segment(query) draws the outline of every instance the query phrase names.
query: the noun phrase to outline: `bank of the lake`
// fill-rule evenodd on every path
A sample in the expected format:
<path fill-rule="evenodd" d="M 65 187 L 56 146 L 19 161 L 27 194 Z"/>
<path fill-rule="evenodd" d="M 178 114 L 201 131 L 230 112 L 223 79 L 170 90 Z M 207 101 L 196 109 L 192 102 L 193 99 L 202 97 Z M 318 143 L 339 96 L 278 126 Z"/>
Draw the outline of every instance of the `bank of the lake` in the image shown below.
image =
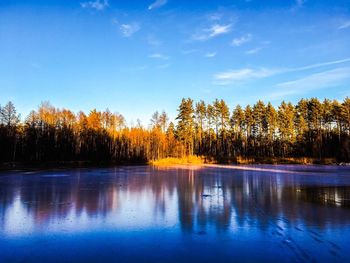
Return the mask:
<path fill-rule="evenodd" d="M 311 165 L 315 164 L 328 165 L 350 165 L 349 163 L 338 162 L 335 158 L 320 158 L 322 159 L 304 157 L 296 158 L 290 158 L 272 157 L 268 158 L 250 157 L 239 157 L 228 159 L 219 159 L 202 156 L 194 156 L 187 156 L 179 158 L 171 157 L 148 161 L 130 162 L 106 162 L 78 161 L 45 162 L 10 162 L 0 163 L 0 171 L 17 170 L 29 170 L 56 169 L 79 168 L 100 168 L 104 167 L 127 166 L 141 165 L 164 166 L 193 165 L 197 166 L 204 164 L 243 165 L 274 164 L 275 165 L 291 164 L 300 165 Z"/>
<path fill-rule="evenodd" d="M 176 158 L 172 157 L 155 160 L 149 162 L 149 164 L 157 166 L 182 165 L 188 165 L 211 164 L 236 164 L 240 165 L 243 164 L 247 165 L 252 164 L 291 164 L 310 165 L 314 164 L 333 165 L 341 164 L 341 162 L 337 162 L 336 158 L 320 158 L 322 159 L 314 158 L 310 158 L 304 157 L 296 158 L 288 157 L 284 158 L 280 157 L 268 157 L 263 158 L 259 157 L 240 157 L 220 159 L 221 158 L 212 158 L 204 156 L 185 156 L 187 157 Z"/>

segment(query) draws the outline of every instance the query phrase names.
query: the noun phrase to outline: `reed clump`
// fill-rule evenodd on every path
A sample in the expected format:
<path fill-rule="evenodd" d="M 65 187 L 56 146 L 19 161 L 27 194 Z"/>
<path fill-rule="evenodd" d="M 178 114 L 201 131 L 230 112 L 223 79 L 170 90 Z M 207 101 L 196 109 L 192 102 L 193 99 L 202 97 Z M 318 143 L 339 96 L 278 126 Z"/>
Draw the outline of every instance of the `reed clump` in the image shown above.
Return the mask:
<path fill-rule="evenodd" d="M 153 160 L 149 162 L 152 165 L 159 166 L 163 166 L 182 165 L 199 165 L 203 164 L 208 163 L 208 161 L 205 157 L 201 156 L 191 155 L 189 156 L 185 156 L 180 158 L 170 157 L 160 159 L 156 160 Z"/>

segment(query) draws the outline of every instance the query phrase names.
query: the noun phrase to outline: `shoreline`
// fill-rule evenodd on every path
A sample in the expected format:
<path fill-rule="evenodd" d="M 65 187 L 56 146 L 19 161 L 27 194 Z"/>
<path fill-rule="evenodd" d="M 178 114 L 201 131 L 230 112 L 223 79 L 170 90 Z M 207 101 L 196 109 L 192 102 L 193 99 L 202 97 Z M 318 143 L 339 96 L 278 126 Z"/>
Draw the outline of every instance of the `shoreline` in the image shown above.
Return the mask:
<path fill-rule="evenodd" d="M 334 162 L 305 162 L 297 161 L 293 162 L 280 159 L 273 162 L 226 162 L 222 163 L 216 162 L 206 162 L 206 160 L 201 159 L 202 161 L 187 162 L 182 159 L 182 163 L 178 158 L 172 158 L 171 162 L 162 162 L 162 160 L 151 162 L 119 162 L 115 163 L 101 162 L 90 162 L 86 161 L 70 162 L 44 162 L 38 163 L 14 162 L 0 163 L 0 172 L 23 170 L 23 171 L 30 170 L 60 169 L 89 168 L 104 168 L 122 166 L 152 166 L 160 168 L 193 168 L 198 169 L 202 167 L 222 168 L 241 169 L 256 169 L 252 166 L 259 165 L 294 165 L 298 166 L 304 165 L 309 166 L 313 165 L 336 166 L 350 166 L 350 163 Z"/>
<path fill-rule="evenodd" d="M 286 165 L 290 164 L 299 165 L 313 165 L 317 164 L 330 165 L 339 165 L 343 163 L 336 160 L 336 158 L 324 158 L 298 157 L 238 157 L 230 158 L 216 159 L 211 157 L 199 156 L 186 156 L 188 157 L 176 158 L 165 158 L 149 162 L 151 164 L 157 166 L 180 165 L 178 164 L 188 165 L 192 164 L 196 165 L 201 164 L 219 164 L 250 165 L 266 164 L 275 165 Z"/>
<path fill-rule="evenodd" d="M 104 168 L 120 166 L 129 166 L 148 165 L 148 162 L 117 162 L 113 163 L 103 162 L 76 161 L 75 161 L 69 161 L 65 162 L 43 162 L 39 163 L 17 162 L 12 162 L 0 163 L 0 172 L 6 171 L 23 170 L 23 171 L 30 170 L 35 170 L 56 169 L 64 169 L 87 168 Z"/>

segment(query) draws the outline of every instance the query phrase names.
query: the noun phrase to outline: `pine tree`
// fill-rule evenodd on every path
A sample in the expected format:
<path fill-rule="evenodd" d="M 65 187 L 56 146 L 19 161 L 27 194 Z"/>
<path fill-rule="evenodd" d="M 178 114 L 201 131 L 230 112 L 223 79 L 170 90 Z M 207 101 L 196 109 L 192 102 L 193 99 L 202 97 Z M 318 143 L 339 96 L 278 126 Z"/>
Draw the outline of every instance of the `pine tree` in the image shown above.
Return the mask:
<path fill-rule="evenodd" d="M 234 110 L 233 109 L 231 120 L 230 119 L 231 126 L 236 137 L 242 138 L 244 129 L 244 111 L 243 111 L 241 106 L 239 105 L 238 104 Z"/>
<path fill-rule="evenodd" d="M 269 102 L 266 108 L 265 120 L 266 126 L 267 142 L 268 152 L 270 156 L 274 156 L 275 155 L 274 150 L 274 142 L 276 134 L 277 126 L 277 113 L 275 109 L 270 102 Z"/>
<path fill-rule="evenodd" d="M 219 122 L 219 126 L 220 140 L 220 145 L 219 154 L 223 157 L 228 155 L 228 143 L 229 143 L 226 138 L 227 138 L 227 131 L 229 124 L 229 120 L 230 114 L 229 109 L 226 103 L 221 99 L 216 105 L 216 110 Z"/>
<path fill-rule="evenodd" d="M 193 152 L 194 143 L 193 139 L 194 127 L 194 117 L 193 100 L 189 98 L 185 99 L 183 98 L 179 107 L 178 112 L 179 112 L 177 117 L 175 118 L 178 120 L 177 129 L 177 136 L 179 140 L 183 142 L 185 146 L 185 153 L 191 155 L 193 155 L 194 150 Z"/>
<path fill-rule="evenodd" d="M 232 116 L 230 120 L 230 123 L 234 139 L 234 144 L 232 150 L 234 156 L 241 155 L 243 154 L 243 147 L 244 127 L 244 112 L 241 106 L 237 105 L 235 109 L 233 111 Z"/>
<path fill-rule="evenodd" d="M 196 103 L 195 109 L 196 127 L 197 141 L 196 139 L 198 146 L 198 152 L 201 153 L 202 153 L 203 149 L 204 139 L 204 129 L 207 111 L 206 105 L 204 101 L 201 100 L 200 102 Z"/>
<path fill-rule="evenodd" d="M 347 96 L 344 100 L 343 104 L 342 102 L 343 109 L 342 113 L 342 117 L 341 117 L 344 123 L 345 130 L 349 136 L 350 134 L 350 98 L 348 97 Z"/>
<path fill-rule="evenodd" d="M 253 112 L 254 122 L 253 131 L 254 137 L 261 137 L 264 135 L 263 133 L 265 125 L 266 127 L 265 118 L 266 112 L 265 105 L 260 99 L 253 107 Z"/>
<path fill-rule="evenodd" d="M 229 108 L 223 100 L 215 100 L 212 106 L 201 101 L 195 105 L 194 111 L 192 99 L 183 99 L 179 108 L 176 130 L 172 121 L 168 126 L 168 115 L 163 111 L 160 115 L 157 111 L 152 117 L 152 124 L 148 129 L 140 125 L 128 127 L 123 116 L 117 113 L 111 113 L 107 108 L 103 113 L 93 109 L 87 117 L 82 111 L 76 114 L 67 109 L 59 109 L 44 101 L 36 111 L 31 111 L 23 123 L 19 122 L 19 117 L 13 104 L 9 103 L 0 109 L 0 161 L 35 161 L 39 162 L 52 161 L 101 161 L 105 162 L 134 161 L 144 161 L 171 156 L 180 157 L 190 154 L 204 155 L 219 160 L 234 160 L 234 157 L 319 157 L 329 157 L 346 162 L 350 161 L 350 99 L 346 97 L 342 103 L 326 99 L 321 103 L 318 99 L 314 98 L 309 100 L 301 99 L 295 107 L 290 103 L 282 102 L 277 111 L 269 102 L 266 107 L 261 100 L 254 104 L 253 110 L 248 104 L 244 110 L 237 104 L 229 121 Z"/>
<path fill-rule="evenodd" d="M 290 103 L 286 104 L 283 100 L 280 106 L 279 105 L 278 114 L 278 128 L 281 140 L 282 148 L 282 157 L 287 156 L 291 151 L 291 147 L 294 142 L 295 137 L 293 136 L 295 135 L 294 131 L 294 123 L 295 115 L 294 106 Z"/>

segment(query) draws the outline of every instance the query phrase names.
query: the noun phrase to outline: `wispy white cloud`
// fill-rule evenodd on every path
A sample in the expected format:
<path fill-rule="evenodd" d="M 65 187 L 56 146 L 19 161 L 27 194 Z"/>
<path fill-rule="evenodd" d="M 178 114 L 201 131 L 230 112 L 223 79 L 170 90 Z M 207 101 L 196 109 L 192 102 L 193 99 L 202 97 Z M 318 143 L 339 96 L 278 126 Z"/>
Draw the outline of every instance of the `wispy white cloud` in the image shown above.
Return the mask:
<path fill-rule="evenodd" d="M 348 62 L 350 62 L 350 58 L 347 58 L 339 60 L 325 62 L 321 63 L 317 63 L 305 66 L 298 67 L 286 69 L 285 71 L 301 71 L 305 70 L 318 68 L 321 67 L 333 65 L 340 64 Z"/>
<path fill-rule="evenodd" d="M 251 55 L 255 54 L 259 52 L 264 48 L 262 47 L 256 47 L 258 48 L 254 48 L 246 51 L 245 53 L 249 55 Z"/>
<path fill-rule="evenodd" d="M 232 84 L 236 82 L 244 81 L 254 79 L 270 77 L 275 75 L 280 74 L 291 72 L 295 72 L 313 69 L 339 64 L 350 62 L 350 57 L 345 59 L 332 61 L 322 63 L 318 63 L 300 67 L 290 68 L 246 68 L 234 70 L 230 70 L 218 73 L 214 75 L 214 84 L 221 85 L 227 85 Z"/>
<path fill-rule="evenodd" d="M 231 30 L 232 24 L 215 24 L 211 26 L 211 27 L 203 29 L 200 33 L 201 34 L 195 34 L 193 37 L 194 40 L 198 40 L 203 41 L 216 37 L 223 34 L 229 33 Z"/>
<path fill-rule="evenodd" d="M 223 34 L 225 34 L 231 31 L 231 28 L 232 24 L 223 25 L 215 24 L 208 30 L 210 32 L 209 37 L 214 37 Z"/>
<path fill-rule="evenodd" d="M 164 60 L 168 60 L 169 58 L 170 57 L 160 53 L 154 53 L 150 55 L 149 54 L 149 58 L 158 59 Z"/>
<path fill-rule="evenodd" d="M 252 37 L 252 35 L 251 34 L 247 34 L 240 37 L 236 38 L 235 37 L 232 41 L 232 45 L 236 46 L 240 46 L 250 41 L 251 41 Z"/>
<path fill-rule="evenodd" d="M 209 52 L 205 54 L 205 57 L 210 58 L 212 58 L 216 56 L 217 54 L 217 52 Z"/>
<path fill-rule="evenodd" d="M 324 71 L 319 73 L 312 74 L 292 81 L 284 82 L 277 84 L 276 87 L 277 91 L 271 93 L 266 96 L 270 99 L 278 99 L 287 96 L 299 94 L 303 94 L 314 90 L 318 90 L 328 88 L 336 87 L 340 85 L 346 81 L 350 80 L 350 67 L 341 67 L 343 68 L 338 68 L 331 70 Z"/>
<path fill-rule="evenodd" d="M 244 54 L 251 55 L 255 54 L 259 52 L 268 46 L 271 42 L 269 41 L 262 41 L 261 43 L 260 41 L 260 46 L 250 49 L 244 52 L 246 53 Z"/>
<path fill-rule="evenodd" d="M 213 21 L 217 21 L 221 19 L 223 15 L 222 13 L 212 13 L 214 14 L 209 14 L 208 17 L 209 20 Z"/>
<path fill-rule="evenodd" d="M 121 32 L 124 37 L 130 37 L 138 31 L 140 30 L 140 28 L 139 24 L 135 23 L 130 23 L 132 24 L 121 24 L 119 28 Z"/>
<path fill-rule="evenodd" d="M 94 9 L 98 11 L 102 11 L 103 10 L 109 6 L 108 0 L 97 0 L 95 1 L 81 2 L 80 4 L 82 8 L 87 8 Z"/>
<path fill-rule="evenodd" d="M 341 29 L 339 30 L 344 29 L 350 28 L 350 20 L 349 20 L 345 22 L 338 27 L 338 29 Z"/>
<path fill-rule="evenodd" d="M 167 0 L 156 0 L 156 1 L 149 5 L 148 10 L 150 10 L 158 8 L 165 5 L 167 2 Z"/>
<path fill-rule="evenodd" d="M 237 82 L 249 79 L 265 78 L 276 74 L 281 71 L 279 70 L 281 69 L 269 69 L 265 68 L 255 69 L 248 68 L 244 68 L 242 69 L 225 71 L 225 72 L 218 73 L 214 75 L 215 84 L 222 85 L 226 85 L 234 83 L 232 82 Z"/>

